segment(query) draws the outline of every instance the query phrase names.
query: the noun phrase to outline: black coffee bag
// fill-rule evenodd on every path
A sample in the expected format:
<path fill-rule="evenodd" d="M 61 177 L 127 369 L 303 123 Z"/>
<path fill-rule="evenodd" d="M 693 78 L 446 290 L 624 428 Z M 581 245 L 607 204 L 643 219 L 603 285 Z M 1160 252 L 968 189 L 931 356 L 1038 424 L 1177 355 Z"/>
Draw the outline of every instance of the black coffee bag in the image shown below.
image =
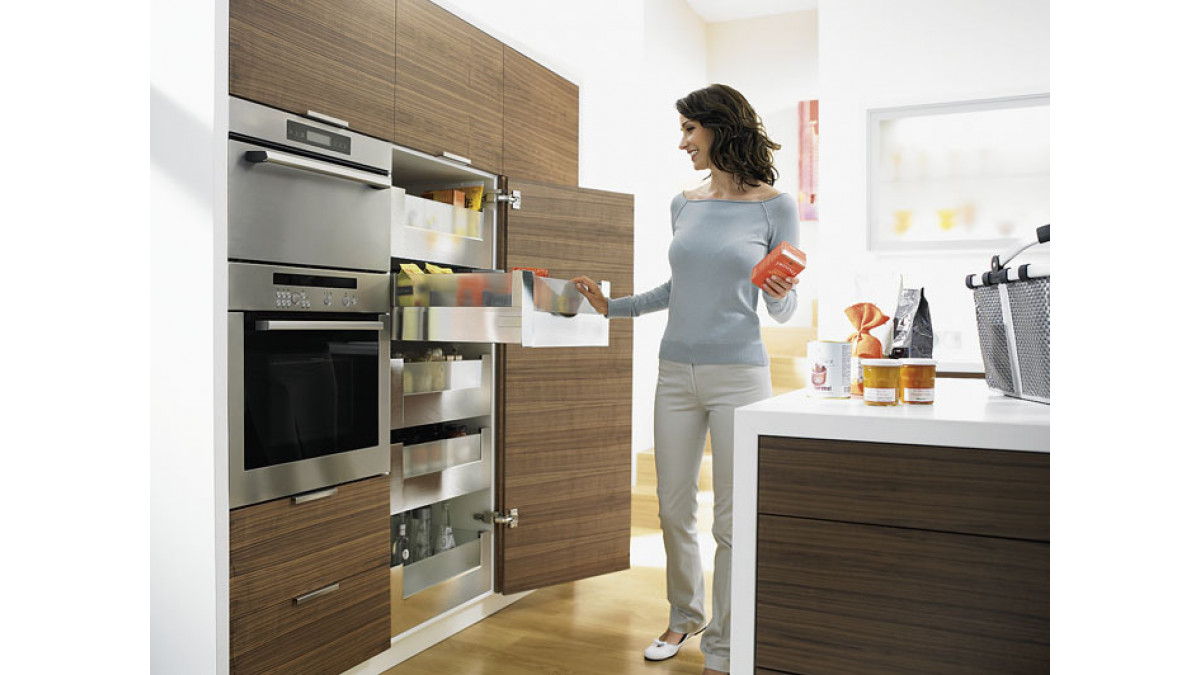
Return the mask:
<path fill-rule="evenodd" d="M 923 288 L 911 289 L 905 288 L 900 291 L 897 309 L 894 315 L 892 348 L 889 357 L 894 358 L 932 358 L 933 334 L 929 305 L 925 297 Z"/>

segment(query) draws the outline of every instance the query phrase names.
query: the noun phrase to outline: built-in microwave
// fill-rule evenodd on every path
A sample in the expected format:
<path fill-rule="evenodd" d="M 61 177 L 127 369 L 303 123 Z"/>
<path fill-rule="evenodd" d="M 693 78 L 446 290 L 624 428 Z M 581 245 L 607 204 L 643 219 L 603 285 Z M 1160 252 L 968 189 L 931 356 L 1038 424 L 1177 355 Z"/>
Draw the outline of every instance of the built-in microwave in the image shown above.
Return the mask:
<path fill-rule="evenodd" d="M 389 274 L 368 273 L 230 262 L 230 310 L 228 314 L 229 368 L 229 479 L 231 508 L 326 488 L 358 479 L 390 472 L 390 361 Z"/>
<path fill-rule="evenodd" d="M 302 117 L 231 96 L 228 165 L 228 260 L 235 261 L 383 272 L 390 272 L 391 182 L 391 144 L 353 131 L 329 117 Z"/>

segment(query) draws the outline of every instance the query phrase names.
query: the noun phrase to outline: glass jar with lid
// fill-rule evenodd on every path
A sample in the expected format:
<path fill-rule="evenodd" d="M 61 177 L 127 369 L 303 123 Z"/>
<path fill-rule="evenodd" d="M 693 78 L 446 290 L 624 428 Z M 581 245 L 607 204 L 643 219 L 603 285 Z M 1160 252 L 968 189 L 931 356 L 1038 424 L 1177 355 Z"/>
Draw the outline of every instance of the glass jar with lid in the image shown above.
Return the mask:
<path fill-rule="evenodd" d="M 927 405 L 934 403 L 936 371 L 936 361 L 929 358 L 908 358 L 902 360 L 900 376 L 901 400 L 904 404 Z"/>
<path fill-rule="evenodd" d="M 899 401 L 901 360 L 885 358 L 878 359 L 862 359 L 863 377 L 863 400 L 866 405 L 875 406 L 895 406 Z"/>

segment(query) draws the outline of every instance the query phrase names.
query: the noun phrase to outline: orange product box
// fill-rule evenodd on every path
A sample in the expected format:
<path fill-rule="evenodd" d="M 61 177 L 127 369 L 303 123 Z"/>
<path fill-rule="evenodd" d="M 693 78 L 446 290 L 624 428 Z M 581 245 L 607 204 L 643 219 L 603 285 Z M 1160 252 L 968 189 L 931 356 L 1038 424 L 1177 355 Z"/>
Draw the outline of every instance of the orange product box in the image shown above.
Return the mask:
<path fill-rule="evenodd" d="M 774 275 L 784 278 L 793 278 L 806 268 L 807 260 L 805 253 L 786 242 L 782 242 L 752 268 L 751 281 L 758 287 L 763 288 L 767 278 Z"/>
<path fill-rule="evenodd" d="M 513 270 L 523 270 L 532 271 L 535 276 L 542 277 L 548 277 L 549 275 L 548 270 L 544 268 L 520 267 L 514 267 Z"/>
<path fill-rule="evenodd" d="M 466 194 L 463 190 L 453 189 L 442 189 L 429 191 L 422 193 L 421 197 L 442 203 L 460 207 L 465 207 L 466 199 Z"/>

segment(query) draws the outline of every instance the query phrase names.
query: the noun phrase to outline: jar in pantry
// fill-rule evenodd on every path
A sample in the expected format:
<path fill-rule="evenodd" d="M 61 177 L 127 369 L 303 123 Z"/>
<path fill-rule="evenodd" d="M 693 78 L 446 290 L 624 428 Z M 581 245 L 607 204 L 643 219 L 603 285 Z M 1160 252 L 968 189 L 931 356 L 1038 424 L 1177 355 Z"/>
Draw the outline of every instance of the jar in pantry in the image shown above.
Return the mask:
<path fill-rule="evenodd" d="M 862 359 L 863 377 L 863 400 L 866 405 L 881 406 L 892 406 L 897 405 L 899 398 L 901 361 L 896 359 L 880 358 L 878 359 Z"/>
<path fill-rule="evenodd" d="M 934 403 L 936 371 L 936 361 L 928 358 L 908 358 L 902 360 L 900 379 L 901 395 L 901 401 L 906 404 L 925 405 Z"/>

